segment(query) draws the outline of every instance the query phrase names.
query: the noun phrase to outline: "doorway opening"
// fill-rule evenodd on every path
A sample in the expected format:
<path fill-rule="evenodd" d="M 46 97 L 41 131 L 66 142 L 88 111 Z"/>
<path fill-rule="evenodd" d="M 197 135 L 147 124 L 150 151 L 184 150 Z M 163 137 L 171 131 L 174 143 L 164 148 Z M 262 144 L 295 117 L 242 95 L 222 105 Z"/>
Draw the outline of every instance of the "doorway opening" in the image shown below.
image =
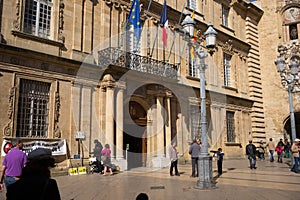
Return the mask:
<path fill-rule="evenodd" d="M 146 167 L 147 149 L 147 132 L 146 134 L 147 126 L 146 110 L 138 103 L 130 100 L 129 105 L 129 112 L 131 119 L 125 120 L 124 126 L 124 130 L 123 145 L 125 154 L 124 156 L 127 160 L 128 170 L 133 168 L 142 167 Z"/>

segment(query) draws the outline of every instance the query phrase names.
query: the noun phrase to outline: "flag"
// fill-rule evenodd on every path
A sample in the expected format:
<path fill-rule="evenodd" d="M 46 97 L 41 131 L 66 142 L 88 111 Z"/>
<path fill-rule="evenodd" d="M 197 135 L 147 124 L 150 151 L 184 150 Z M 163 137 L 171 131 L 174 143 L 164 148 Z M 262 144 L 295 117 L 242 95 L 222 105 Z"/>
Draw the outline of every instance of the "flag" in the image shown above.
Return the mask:
<path fill-rule="evenodd" d="M 167 46 L 167 35 L 168 37 L 167 32 L 168 24 L 167 13 L 167 9 L 166 0 L 164 0 L 164 3 L 162 12 L 160 20 L 160 25 L 161 23 L 163 33 L 162 35 L 162 39 L 164 46 Z"/>
<path fill-rule="evenodd" d="M 134 27 L 134 35 L 139 41 L 141 33 L 141 28 L 140 11 L 140 4 L 139 0 L 133 0 L 131 8 L 129 14 L 128 18 L 128 22 L 132 23 Z"/>

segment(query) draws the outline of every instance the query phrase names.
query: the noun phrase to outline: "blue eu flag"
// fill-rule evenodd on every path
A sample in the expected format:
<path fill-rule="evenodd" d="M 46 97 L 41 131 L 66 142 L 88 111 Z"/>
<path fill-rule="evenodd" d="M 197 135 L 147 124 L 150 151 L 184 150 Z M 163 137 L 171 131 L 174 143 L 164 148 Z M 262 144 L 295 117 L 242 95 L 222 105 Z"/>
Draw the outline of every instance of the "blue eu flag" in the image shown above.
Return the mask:
<path fill-rule="evenodd" d="M 128 18 L 128 21 L 133 24 L 134 28 L 134 35 L 139 41 L 141 33 L 141 28 L 140 11 L 140 4 L 139 0 L 134 0 L 131 7 Z"/>

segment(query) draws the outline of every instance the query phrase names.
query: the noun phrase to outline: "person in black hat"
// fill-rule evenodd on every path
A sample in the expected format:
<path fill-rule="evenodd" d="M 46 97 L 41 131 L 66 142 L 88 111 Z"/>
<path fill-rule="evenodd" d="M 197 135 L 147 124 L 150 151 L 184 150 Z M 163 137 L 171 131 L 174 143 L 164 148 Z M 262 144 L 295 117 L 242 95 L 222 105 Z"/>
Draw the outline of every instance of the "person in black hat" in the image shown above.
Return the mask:
<path fill-rule="evenodd" d="M 25 167 L 23 168 L 22 173 L 20 180 L 13 184 L 8 188 L 6 196 L 7 196 L 7 200 L 32 199 L 55 200 L 61 200 L 60 195 L 57 184 L 55 180 L 50 178 L 51 175 L 49 167 L 50 168 L 55 166 L 55 161 L 53 157 L 52 158 L 52 153 L 50 149 L 39 148 L 32 151 L 28 153 L 28 161 Z"/>

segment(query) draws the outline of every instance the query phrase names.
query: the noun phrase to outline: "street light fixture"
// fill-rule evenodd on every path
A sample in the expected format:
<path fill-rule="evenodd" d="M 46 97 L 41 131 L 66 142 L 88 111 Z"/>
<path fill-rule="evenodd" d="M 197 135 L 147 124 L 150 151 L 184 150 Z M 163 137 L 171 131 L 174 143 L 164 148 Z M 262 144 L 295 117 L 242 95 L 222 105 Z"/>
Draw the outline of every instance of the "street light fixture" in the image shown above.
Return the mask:
<path fill-rule="evenodd" d="M 291 135 L 292 143 L 296 138 L 296 130 L 294 112 L 292 94 L 293 91 L 299 78 L 298 74 L 299 72 L 299 60 L 298 62 L 296 58 L 292 59 L 290 65 L 286 65 L 285 61 L 282 57 L 278 57 L 275 61 L 275 63 L 277 67 L 277 71 L 280 73 L 282 85 L 285 86 L 288 92 L 289 98 L 290 115 L 291 129 Z"/>
<path fill-rule="evenodd" d="M 204 34 L 206 38 L 206 47 L 203 46 L 196 42 L 189 40 L 189 45 L 193 45 L 196 46 L 196 54 L 200 60 L 200 64 L 195 65 L 199 67 L 200 89 L 201 111 L 201 139 L 202 145 L 198 159 L 198 174 L 199 178 L 197 182 L 196 188 L 202 189 L 215 188 L 215 183 L 212 176 L 212 158 L 209 154 L 208 149 L 207 124 L 206 113 L 206 103 L 205 80 L 205 70 L 207 66 L 205 63 L 205 58 L 209 55 L 202 49 L 206 48 L 211 55 L 213 54 L 216 43 L 216 38 L 217 32 L 213 28 L 212 24 L 208 24 L 208 28 Z M 182 23 L 183 28 L 183 32 L 190 37 L 194 37 L 194 32 L 195 22 L 188 13 Z"/>

